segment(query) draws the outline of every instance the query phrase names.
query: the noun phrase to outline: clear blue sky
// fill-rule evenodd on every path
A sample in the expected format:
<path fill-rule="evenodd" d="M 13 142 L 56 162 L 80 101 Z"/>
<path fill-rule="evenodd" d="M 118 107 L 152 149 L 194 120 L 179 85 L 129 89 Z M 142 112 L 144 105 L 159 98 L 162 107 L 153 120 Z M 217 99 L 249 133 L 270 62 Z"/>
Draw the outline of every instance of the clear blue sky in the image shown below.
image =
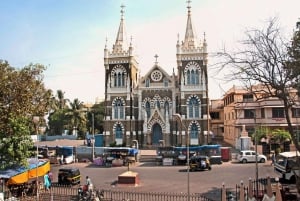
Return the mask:
<path fill-rule="evenodd" d="M 0 59 L 7 60 L 12 66 L 20 68 L 30 63 L 40 63 L 46 65 L 45 80 L 46 86 L 54 91 L 60 89 L 66 92 L 65 97 L 72 99 L 77 98 L 85 102 L 94 102 L 96 97 L 104 97 L 104 80 L 103 49 L 108 38 L 107 47 L 111 49 L 116 37 L 117 30 L 120 22 L 120 5 L 125 3 L 125 22 L 128 40 L 132 35 L 135 49 L 140 63 L 141 75 L 145 74 L 153 66 L 155 53 L 159 55 L 158 62 L 168 73 L 172 74 L 172 69 L 176 67 L 176 49 L 177 33 L 183 40 L 187 15 L 186 0 L 55 0 L 1 0 L 0 5 Z M 205 31 L 209 52 L 215 52 L 225 45 L 229 47 L 234 47 L 237 41 L 243 38 L 243 31 L 250 27 L 261 27 L 267 19 L 277 16 L 282 27 L 287 37 L 291 34 L 300 15 L 300 0 L 294 0 L 284 1 L 280 0 L 192 0 L 192 20 L 199 39 L 203 39 L 203 35 Z M 209 88 L 211 98 L 220 98 L 223 93 L 220 84 L 226 91 L 233 83 L 225 83 L 210 75 Z M 222 74 L 217 76 L 222 78 Z"/>

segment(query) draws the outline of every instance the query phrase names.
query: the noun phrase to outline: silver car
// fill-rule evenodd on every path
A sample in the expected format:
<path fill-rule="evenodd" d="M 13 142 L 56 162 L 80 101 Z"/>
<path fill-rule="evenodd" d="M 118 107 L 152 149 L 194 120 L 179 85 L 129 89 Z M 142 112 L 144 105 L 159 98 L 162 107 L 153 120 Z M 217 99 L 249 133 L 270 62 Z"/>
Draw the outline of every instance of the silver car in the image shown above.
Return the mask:
<path fill-rule="evenodd" d="M 243 150 L 242 152 L 241 150 L 237 157 L 238 161 L 244 163 L 251 162 L 255 162 L 256 160 L 256 152 L 251 150 Z M 265 155 L 259 154 L 257 154 L 257 162 L 264 163 L 265 163 L 267 159 Z"/>

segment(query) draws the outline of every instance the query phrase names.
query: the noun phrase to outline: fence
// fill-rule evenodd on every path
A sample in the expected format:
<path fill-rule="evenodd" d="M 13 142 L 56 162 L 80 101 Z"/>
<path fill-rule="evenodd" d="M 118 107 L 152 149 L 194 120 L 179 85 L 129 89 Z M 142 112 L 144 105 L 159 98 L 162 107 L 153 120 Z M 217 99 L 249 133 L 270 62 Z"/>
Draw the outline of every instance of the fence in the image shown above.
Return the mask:
<path fill-rule="evenodd" d="M 204 196 L 200 194 L 191 194 L 188 196 L 187 194 L 183 193 L 151 192 L 144 192 L 126 191 L 116 190 L 118 189 L 108 190 L 102 190 L 104 197 L 101 201 L 159 201 L 167 201 L 165 200 L 174 201 L 215 201 Z M 78 200 L 77 196 L 78 192 L 78 189 L 70 186 L 65 186 L 53 185 L 50 191 L 40 191 L 39 196 L 40 200 L 59 201 L 72 201 Z M 25 201 L 32 201 L 36 200 L 36 195 L 32 195 L 28 196 L 24 195 L 12 200 Z"/>
<path fill-rule="evenodd" d="M 247 188 L 242 182 L 240 185 L 236 185 L 235 189 L 230 189 L 232 190 L 227 189 L 223 185 L 222 192 L 222 197 L 221 201 L 240 201 L 251 200 L 256 199 L 254 200 L 259 201 L 263 200 L 266 195 L 268 195 L 268 197 L 272 197 L 275 199 L 280 199 L 286 201 L 297 201 L 299 200 L 297 194 L 298 193 L 294 191 L 290 191 L 291 184 L 290 186 L 290 184 L 286 186 L 275 180 L 275 178 L 271 178 L 267 177 L 269 178 L 262 178 L 257 180 L 251 181 L 253 180 L 249 180 L 249 185 Z"/>
<path fill-rule="evenodd" d="M 177 201 L 189 201 L 187 200 L 194 201 L 214 201 L 200 194 L 190 194 L 188 198 L 188 195 L 184 193 L 174 193 L 160 192 L 162 193 L 156 192 L 135 192 L 131 191 L 129 192 L 117 190 L 103 190 L 104 196 L 105 199 L 113 201 L 142 201 L 140 200 L 147 201 L 164 201 L 168 200 Z"/>

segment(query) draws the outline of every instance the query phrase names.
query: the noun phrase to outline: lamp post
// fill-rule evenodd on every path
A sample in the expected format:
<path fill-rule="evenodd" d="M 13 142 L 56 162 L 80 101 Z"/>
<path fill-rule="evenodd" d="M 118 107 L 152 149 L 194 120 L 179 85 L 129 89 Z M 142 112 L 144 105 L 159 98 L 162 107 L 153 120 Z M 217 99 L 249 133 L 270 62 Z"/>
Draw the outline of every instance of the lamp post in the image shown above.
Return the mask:
<path fill-rule="evenodd" d="M 93 162 L 95 158 L 95 140 L 94 125 L 94 113 L 92 113 L 92 158 Z"/>
<path fill-rule="evenodd" d="M 255 141 L 255 155 L 256 153 L 255 160 L 255 170 L 256 186 L 256 199 L 258 196 L 258 154 L 257 152 L 258 148 L 257 146 L 258 142 L 258 138 L 256 126 L 256 111 L 254 110 L 254 125 Z"/>
<path fill-rule="evenodd" d="M 39 201 L 39 189 L 38 174 L 38 166 L 39 162 L 38 157 L 38 143 L 36 143 L 36 195 L 37 201 Z M 37 142 L 38 140 L 38 128 L 40 119 L 39 116 L 34 116 L 33 118 L 33 122 L 35 127 L 36 136 Z"/>
<path fill-rule="evenodd" d="M 190 140 L 188 131 L 186 126 L 183 124 L 181 115 L 177 113 L 173 114 L 173 116 L 177 121 L 178 119 L 181 125 L 181 131 L 183 127 L 184 128 L 186 132 L 187 137 L 186 141 L 187 153 L 187 191 L 188 201 L 190 201 L 190 189 L 189 174 L 190 170 L 189 165 L 190 156 L 189 147 Z"/>

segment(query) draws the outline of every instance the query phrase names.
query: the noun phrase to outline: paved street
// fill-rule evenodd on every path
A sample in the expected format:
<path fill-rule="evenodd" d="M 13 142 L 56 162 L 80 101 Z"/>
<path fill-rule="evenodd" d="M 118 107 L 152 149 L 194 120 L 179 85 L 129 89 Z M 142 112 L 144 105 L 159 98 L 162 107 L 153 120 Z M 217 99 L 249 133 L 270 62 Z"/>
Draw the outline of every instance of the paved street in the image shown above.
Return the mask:
<path fill-rule="evenodd" d="M 187 181 L 188 175 L 185 166 L 160 166 L 150 165 L 146 163 L 143 163 L 130 167 L 130 170 L 138 173 L 140 178 L 140 185 L 135 187 L 129 186 L 119 185 L 116 183 L 118 176 L 127 170 L 127 167 L 113 167 L 109 168 L 96 166 L 89 163 L 79 163 L 75 164 L 71 164 L 61 166 L 57 165 L 52 165 L 52 170 L 55 177 L 55 181 L 57 181 L 57 171 L 60 167 L 73 166 L 80 168 L 82 176 L 81 183 L 84 184 L 86 175 L 90 176 L 94 185 L 98 188 L 110 189 L 115 188 L 125 190 L 130 190 L 148 192 L 174 192 L 181 193 L 179 192 L 187 193 Z M 190 193 L 203 193 L 208 194 L 213 193 L 220 189 L 224 181 L 227 188 L 233 188 L 242 181 L 248 186 L 248 179 L 251 178 L 255 179 L 255 163 L 243 164 L 227 162 L 220 165 L 213 165 L 212 170 L 210 171 L 189 172 L 190 189 Z M 273 177 L 277 177 L 269 161 L 262 164 L 258 163 L 258 168 L 259 178 L 264 178 L 268 176 Z"/>

